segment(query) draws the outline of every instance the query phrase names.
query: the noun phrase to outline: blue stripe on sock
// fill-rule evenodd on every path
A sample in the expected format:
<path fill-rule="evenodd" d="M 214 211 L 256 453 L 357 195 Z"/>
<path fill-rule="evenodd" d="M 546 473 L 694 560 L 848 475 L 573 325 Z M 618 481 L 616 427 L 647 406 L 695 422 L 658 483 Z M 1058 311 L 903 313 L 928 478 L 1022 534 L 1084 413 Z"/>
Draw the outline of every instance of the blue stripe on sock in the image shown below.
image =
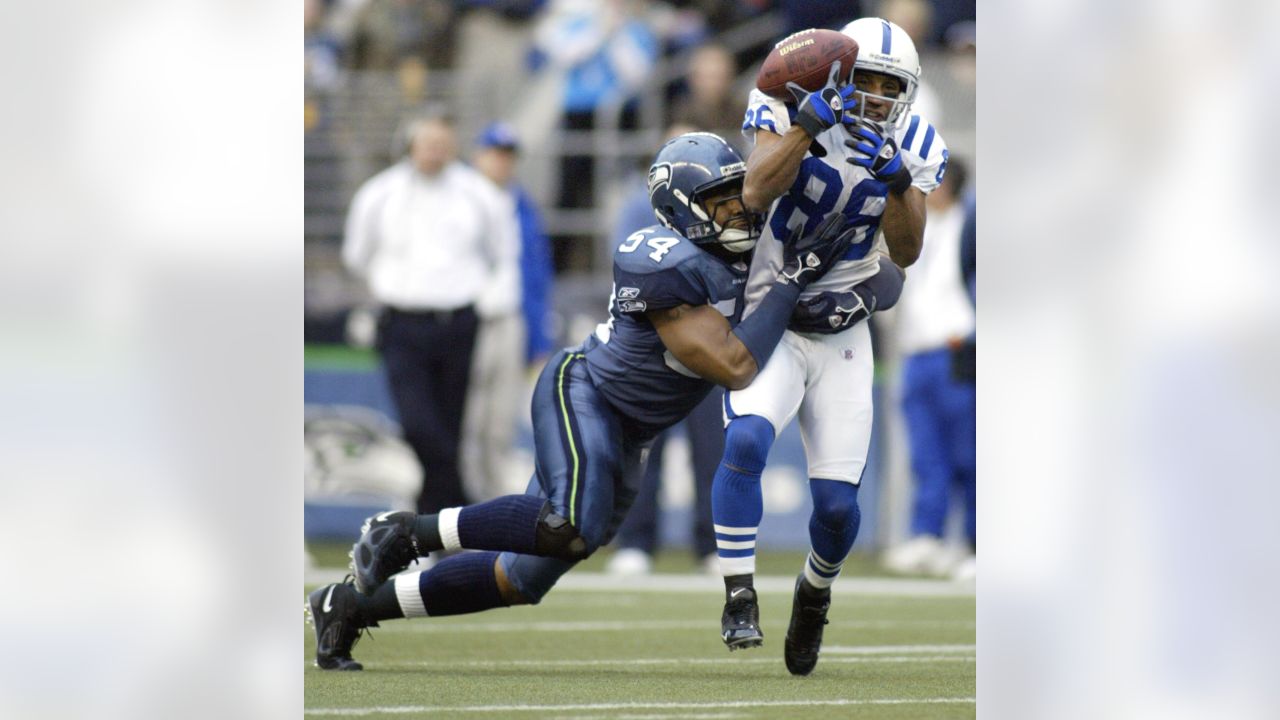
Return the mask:
<path fill-rule="evenodd" d="M 822 569 L 838 568 L 843 563 L 830 563 L 819 557 L 811 553 L 808 557 L 809 562 L 817 568 Z"/>
<path fill-rule="evenodd" d="M 840 568 L 838 567 L 831 571 L 827 571 L 817 567 L 811 562 L 808 563 L 810 569 L 816 574 L 825 578 L 834 578 L 839 574 Z"/>
<path fill-rule="evenodd" d="M 750 557 L 755 555 L 755 548 L 750 548 L 748 549 L 732 550 L 718 549 L 717 552 L 720 557 L 729 558 L 737 558 Z"/>
<path fill-rule="evenodd" d="M 715 536 L 718 541 L 736 542 L 749 541 L 755 541 L 757 537 L 756 533 L 737 535 L 727 534 L 716 532 Z"/>

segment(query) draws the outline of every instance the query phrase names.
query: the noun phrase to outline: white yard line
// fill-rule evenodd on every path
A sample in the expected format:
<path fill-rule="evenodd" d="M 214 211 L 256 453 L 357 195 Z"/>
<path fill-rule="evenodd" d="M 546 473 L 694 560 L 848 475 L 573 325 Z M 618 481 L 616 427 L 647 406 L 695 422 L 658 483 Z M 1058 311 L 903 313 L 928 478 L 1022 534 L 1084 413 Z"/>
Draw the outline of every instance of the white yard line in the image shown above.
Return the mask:
<path fill-rule="evenodd" d="M 732 718 L 745 717 L 736 713 L 687 713 L 663 714 L 626 714 L 551 716 L 554 720 L 698 720 L 726 720 Z"/>
<path fill-rule="evenodd" d="M 469 633 L 542 632 L 675 631 L 697 629 L 718 629 L 717 618 L 703 620 L 637 620 L 487 622 L 436 622 L 416 620 L 404 623 L 386 622 L 372 632 L 376 633 Z M 835 624 L 842 628 L 871 630 L 916 628 L 921 629 L 973 629 L 976 622 L 969 620 L 839 620 Z"/>
<path fill-rule="evenodd" d="M 565 668 L 716 665 L 721 666 L 747 664 L 778 664 L 777 657 L 733 658 L 726 656 L 713 658 L 649 658 L 594 660 L 531 660 L 453 661 L 379 662 L 375 664 L 379 670 L 420 669 L 449 670 L 462 668 L 473 669 L 538 668 L 550 667 Z M 846 664 L 855 663 L 914 663 L 937 662 L 975 662 L 974 655 L 887 655 L 823 657 L 822 662 Z"/>
<path fill-rule="evenodd" d="M 723 593 L 722 578 L 702 575 L 682 574 L 659 574 L 635 577 L 621 577 L 599 573 L 571 571 L 560 580 L 552 592 L 576 591 L 607 591 L 679 593 Z M 974 584 L 928 579 L 842 577 L 832 586 L 835 595 L 862 595 L 903 597 L 974 597 L 975 591 Z M 757 592 L 790 594 L 794 591 L 795 576 L 759 576 L 754 579 Z M 304 584 L 315 586 L 342 581 L 347 570 L 333 568 L 310 569 L 304 573 Z"/>
<path fill-rule="evenodd" d="M 975 697 L 957 697 L 953 698 L 932 698 L 910 699 L 904 698 L 753 701 L 678 703 L 620 703 L 544 705 L 406 706 L 390 706 L 347 708 L 312 708 L 304 711 L 309 715 L 359 716 L 381 714 L 423 714 L 437 712 L 467 712 L 490 713 L 598 711 L 614 710 L 679 709 L 710 710 L 736 708 L 752 709 L 766 707 L 826 707 L 882 705 L 971 704 L 977 703 Z"/>
<path fill-rule="evenodd" d="M 873 646 L 852 646 L 824 645 L 821 650 L 823 657 L 834 654 L 863 655 L 917 653 L 976 653 L 976 645 L 958 645 L 895 645 Z"/>

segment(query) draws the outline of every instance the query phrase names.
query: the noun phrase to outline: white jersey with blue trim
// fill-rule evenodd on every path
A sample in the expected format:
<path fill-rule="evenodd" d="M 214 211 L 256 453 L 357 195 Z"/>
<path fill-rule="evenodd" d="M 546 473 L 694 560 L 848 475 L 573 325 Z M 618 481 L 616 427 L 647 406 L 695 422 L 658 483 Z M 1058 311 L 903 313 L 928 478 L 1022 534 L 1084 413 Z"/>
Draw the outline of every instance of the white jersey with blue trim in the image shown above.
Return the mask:
<path fill-rule="evenodd" d="M 867 169 L 847 162 L 855 153 L 843 143 L 851 137 L 844 125 L 836 125 L 815 138 L 800 166 L 796 179 L 789 190 L 776 200 L 767 214 L 765 226 L 756 248 L 746 291 L 747 315 L 751 312 L 775 281 L 783 262 L 782 246 L 793 230 L 803 226 L 805 234 L 810 233 L 833 211 L 843 212 L 858 232 L 850 249 L 825 275 L 809 285 L 800 297 L 807 298 L 824 291 L 846 290 L 875 274 L 878 268 L 878 256 L 872 250 L 887 198 L 887 186 L 873 177 Z M 754 144 L 757 130 L 767 130 L 782 136 L 791 125 L 793 110 L 785 103 L 754 89 L 750 95 L 742 129 L 744 136 Z"/>

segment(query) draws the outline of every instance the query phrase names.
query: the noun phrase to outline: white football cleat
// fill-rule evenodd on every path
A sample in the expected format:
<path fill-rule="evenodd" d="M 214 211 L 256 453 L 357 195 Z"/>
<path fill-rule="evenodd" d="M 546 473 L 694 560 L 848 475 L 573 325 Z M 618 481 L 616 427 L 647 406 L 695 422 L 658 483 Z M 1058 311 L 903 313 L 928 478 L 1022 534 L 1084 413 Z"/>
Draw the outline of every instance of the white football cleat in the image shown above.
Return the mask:
<path fill-rule="evenodd" d="M 606 564 L 606 572 L 611 575 L 620 576 L 643 576 L 652 573 L 652 558 L 646 553 L 640 550 L 632 548 L 623 548 L 616 551 Z"/>
<path fill-rule="evenodd" d="M 889 550 L 885 555 L 883 562 L 884 567 L 892 572 L 903 574 L 931 574 L 942 559 L 945 549 L 940 539 L 930 535 L 920 535 Z"/>
<path fill-rule="evenodd" d="M 970 554 L 953 568 L 951 575 L 951 579 L 957 582 L 966 583 L 972 583 L 976 582 L 976 555 Z"/>

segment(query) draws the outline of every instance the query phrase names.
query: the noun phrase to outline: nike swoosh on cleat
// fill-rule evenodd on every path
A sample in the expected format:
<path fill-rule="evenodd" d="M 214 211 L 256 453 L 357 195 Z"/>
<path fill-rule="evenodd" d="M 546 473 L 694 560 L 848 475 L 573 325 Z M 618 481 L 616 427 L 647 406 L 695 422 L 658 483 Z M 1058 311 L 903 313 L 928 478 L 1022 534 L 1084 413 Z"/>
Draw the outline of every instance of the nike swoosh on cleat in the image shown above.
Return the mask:
<path fill-rule="evenodd" d="M 388 511 L 381 513 L 375 517 L 375 521 L 381 522 L 386 521 L 388 517 L 396 511 Z"/>
<path fill-rule="evenodd" d="M 322 606 L 322 610 L 327 613 L 332 610 L 331 602 L 332 595 L 337 586 L 331 586 L 325 598 L 324 602 Z"/>
<path fill-rule="evenodd" d="M 733 590 L 730 594 L 730 598 L 735 598 L 741 593 L 748 589 L 740 587 Z"/>

